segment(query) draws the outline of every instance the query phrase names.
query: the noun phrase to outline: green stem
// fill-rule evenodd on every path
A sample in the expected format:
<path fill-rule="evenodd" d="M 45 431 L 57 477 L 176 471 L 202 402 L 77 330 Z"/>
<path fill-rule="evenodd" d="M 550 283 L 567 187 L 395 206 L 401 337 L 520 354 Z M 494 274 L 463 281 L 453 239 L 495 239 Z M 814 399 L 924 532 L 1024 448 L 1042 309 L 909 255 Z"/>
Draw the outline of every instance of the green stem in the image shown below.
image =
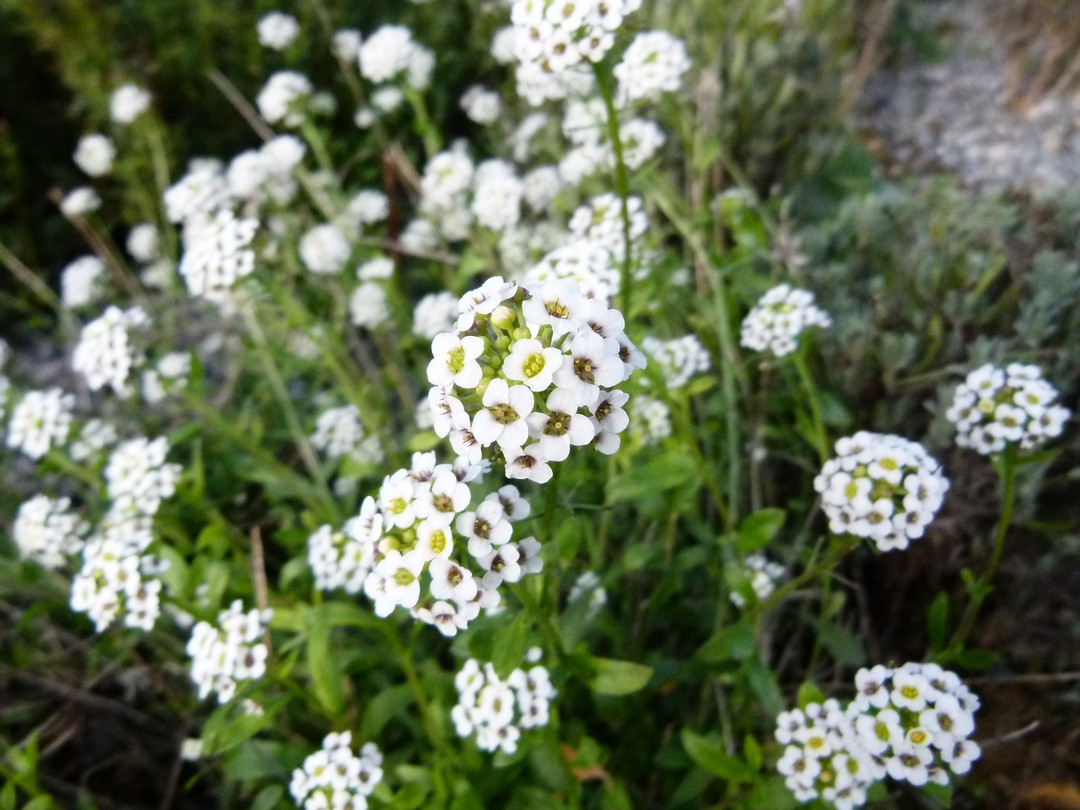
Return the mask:
<path fill-rule="evenodd" d="M 793 359 L 808 400 L 814 425 L 814 441 L 822 464 L 826 463 L 830 457 L 828 438 L 821 411 L 819 393 L 807 366 L 801 347 L 794 355 Z"/>
<path fill-rule="evenodd" d="M 553 469 L 553 477 L 547 484 L 545 488 L 545 508 L 541 528 L 541 539 L 543 544 L 551 543 L 554 533 L 555 516 L 558 508 L 559 485 L 561 470 L 561 464 L 554 464 Z"/>
<path fill-rule="evenodd" d="M 417 132 L 423 140 L 426 155 L 429 159 L 441 151 L 441 143 L 438 131 L 434 126 L 432 122 L 422 95 L 410 86 L 406 85 L 404 90 L 406 98 L 413 110 L 416 120 L 415 126 Z"/>
<path fill-rule="evenodd" d="M 764 613 L 776 605 L 787 596 L 808 582 L 832 570 L 853 551 L 860 545 L 860 537 L 847 536 L 819 561 L 774 591 L 770 597 L 759 604 L 749 612 L 758 615 Z"/>
<path fill-rule="evenodd" d="M 318 459 L 303 428 L 284 381 L 271 353 L 267 339 L 252 309 L 242 305 L 241 310 L 245 324 L 257 347 L 257 354 L 266 376 L 284 414 L 288 428 L 303 462 L 309 473 L 323 491 L 328 502 L 333 505 L 336 513 L 336 503 Z"/>
<path fill-rule="evenodd" d="M 1001 457 L 1001 464 L 999 472 L 1004 484 L 1004 491 L 1002 511 L 996 529 L 994 543 L 989 563 L 983 574 L 975 584 L 969 588 L 970 598 L 957 629 L 950 642 L 949 649 L 953 651 L 959 651 L 973 629 L 981 607 L 991 590 L 990 585 L 998 569 L 1014 508 L 1016 489 L 1016 475 L 1018 467 L 1016 446 L 1010 443 Z"/>
<path fill-rule="evenodd" d="M 629 212 L 629 181 L 620 132 L 619 122 L 610 77 L 599 65 L 593 65 L 597 80 L 597 84 L 607 112 L 607 126 L 615 157 L 615 179 L 616 189 L 621 201 L 621 210 L 624 244 L 624 253 L 622 259 L 620 284 L 621 292 L 620 298 L 622 311 L 625 317 L 630 318 L 632 298 L 631 294 L 632 278 L 631 271 L 632 261 L 631 224 Z"/>

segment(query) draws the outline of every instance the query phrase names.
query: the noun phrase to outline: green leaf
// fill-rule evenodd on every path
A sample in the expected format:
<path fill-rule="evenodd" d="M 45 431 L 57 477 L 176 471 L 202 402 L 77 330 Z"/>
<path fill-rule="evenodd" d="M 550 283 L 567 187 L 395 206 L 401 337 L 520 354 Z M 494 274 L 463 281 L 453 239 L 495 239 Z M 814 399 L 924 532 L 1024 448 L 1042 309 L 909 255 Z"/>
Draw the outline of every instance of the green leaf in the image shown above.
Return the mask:
<path fill-rule="evenodd" d="M 768 508 L 753 513 L 743 520 L 738 529 L 737 547 L 743 554 L 750 554 L 758 551 L 765 547 L 773 538 L 786 521 L 786 513 L 783 509 L 775 508 Z"/>
<path fill-rule="evenodd" d="M 950 808 L 952 804 L 953 793 L 953 789 L 952 785 L 940 785 L 931 783 L 926 785 L 924 788 L 925 793 L 943 808 Z"/>
<path fill-rule="evenodd" d="M 811 681 L 806 681 L 799 687 L 797 695 L 797 704 L 800 709 L 804 709 L 811 703 L 823 704 L 826 698 L 823 692 L 815 685 Z"/>
<path fill-rule="evenodd" d="M 313 694 L 321 706 L 327 718 L 337 718 L 344 709 L 345 697 L 341 674 L 331 648 L 331 640 L 333 625 L 329 608 L 342 603 L 328 603 L 314 608 L 307 613 L 307 661 L 312 683 Z"/>
<path fill-rule="evenodd" d="M 738 623 L 721 628 L 697 650 L 694 657 L 701 660 L 710 661 L 740 661 L 745 660 L 751 656 L 755 649 L 755 640 L 752 628 L 745 622 Z"/>
<path fill-rule="evenodd" d="M 754 772 L 742 759 L 728 754 L 725 750 L 717 735 L 702 736 L 688 728 L 682 728 L 681 735 L 683 746 L 693 761 L 700 767 L 723 780 L 736 783 L 752 781 Z"/>
<path fill-rule="evenodd" d="M 643 465 L 611 479 L 608 484 L 607 495 L 609 502 L 632 501 L 654 495 L 658 492 L 687 488 L 697 490 L 700 480 L 697 468 L 693 460 L 684 454 L 671 452 L 650 460 Z"/>
<path fill-rule="evenodd" d="M 258 793 L 252 802 L 251 806 L 251 810 L 272 810 L 283 798 L 285 794 L 284 786 L 278 784 L 274 784 L 268 786 Z"/>
<path fill-rule="evenodd" d="M 16 804 L 17 798 L 15 782 L 9 780 L 4 785 L 2 790 L 0 790 L 0 810 L 16 810 Z"/>
<path fill-rule="evenodd" d="M 495 647 L 492 663 L 497 673 L 504 677 L 508 677 L 511 672 L 520 666 L 524 656 L 527 644 L 529 631 L 532 623 L 530 617 L 525 611 L 521 611 L 513 620 L 506 629 L 499 634 L 498 641 Z"/>
<path fill-rule="evenodd" d="M 930 649 L 935 652 L 944 649 L 947 642 L 949 627 L 949 606 L 948 595 L 944 592 L 940 592 L 930 605 L 927 615 L 927 630 Z"/>
<path fill-rule="evenodd" d="M 754 659 L 744 664 L 746 677 L 751 689 L 758 698 L 767 714 L 774 715 L 778 714 L 784 709 L 784 700 L 776 681 L 775 675 L 758 660 Z"/>
<path fill-rule="evenodd" d="M 56 807 L 56 806 L 51 798 L 47 796 L 38 796 L 22 806 L 21 810 L 51 810 Z"/>
<path fill-rule="evenodd" d="M 594 673 L 589 684 L 595 693 L 606 695 L 625 695 L 634 693 L 644 688 L 651 678 L 654 671 L 651 667 L 628 661 L 597 657 L 589 658 Z"/>
<path fill-rule="evenodd" d="M 381 732 L 388 722 L 403 712 L 415 700 L 411 688 L 406 684 L 400 684 L 383 689 L 363 707 L 363 713 L 360 725 L 360 737 L 369 740 L 378 739 Z"/>
<path fill-rule="evenodd" d="M 409 452 L 426 452 L 431 450 L 438 446 L 441 440 L 434 431 L 425 431 L 416 434 L 409 439 L 407 445 Z"/>
<path fill-rule="evenodd" d="M 214 710 L 205 724 L 202 731 L 203 750 L 205 756 L 217 755 L 233 749 L 254 736 L 258 733 L 274 724 L 274 713 L 264 707 L 264 714 L 257 716 L 249 715 L 230 702 Z"/>
<path fill-rule="evenodd" d="M 763 763 L 763 755 L 759 744 L 752 734 L 747 734 L 744 739 L 743 750 L 744 757 L 749 766 L 755 771 L 760 771 Z"/>

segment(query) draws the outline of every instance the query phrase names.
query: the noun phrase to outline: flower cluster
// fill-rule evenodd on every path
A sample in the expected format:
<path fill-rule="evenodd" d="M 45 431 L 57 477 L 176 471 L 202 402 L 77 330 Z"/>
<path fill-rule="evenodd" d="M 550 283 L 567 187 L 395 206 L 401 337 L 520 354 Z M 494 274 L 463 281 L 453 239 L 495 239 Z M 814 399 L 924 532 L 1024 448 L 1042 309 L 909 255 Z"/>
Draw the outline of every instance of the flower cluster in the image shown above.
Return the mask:
<path fill-rule="evenodd" d="M 198 695 L 201 700 L 215 691 L 219 703 L 226 703 L 234 697 L 239 682 L 259 679 L 264 674 L 269 650 L 263 639 L 271 617 L 271 611 L 254 609 L 245 613 L 241 600 L 235 600 L 228 610 L 220 612 L 216 626 L 206 622 L 199 622 L 194 628 L 185 650 L 191 659 L 191 676 L 198 688 Z"/>
<path fill-rule="evenodd" d="M 133 339 L 133 331 L 145 332 L 150 323 L 149 318 L 143 309 L 137 307 L 121 310 L 114 306 L 109 306 L 102 316 L 84 326 L 72 357 L 72 368 L 84 377 L 89 388 L 95 391 L 107 386 L 124 398 L 132 393 L 127 381 L 131 371 L 143 362 L 144 354 L 137 341 Z"/>
<path fill-rule="evenodd" d="M 618 295 L 621 285 L 620 271 L 613 261 L 611 251 L 602 245 L 588 240 L 578 240 L 550 252 L 529 271 L 523 283 L 526 287 L 530 285 L 539 286 L 545 282 L 562 279 L 575 283 L 584 295 L 608 305 Z"/>
<path fill-rule="evenodd" d="M 354 404 L 341 407 L 328 409 L 321 413 L 317 419 L 315 431 L 311 438 L 312 446 L 321 451 L 330 459 L 337 459 L 351 454 L 360 447 L 365 435 L 358 408 Z"/>
<path fill-rule="evenodd" d="M 370 743 L 363 745 L 358 756 L 353 754 L 351 732 L 330 733 L 323 741 L 321 749 L 306 758 L 300 768 L 293 771 L 289 790 L 300 810 L 365 810 L 368 805 L 367 799 L 383 778 L 382 755 L 377 745 Z"/>
<path fill-rule="evenodd" d="M 374 601 L 376 615 L 387 616 L 398 606 L 410 609 L 418 620 L 433 625 L 446 636 L 454 636 L 483 610 L 496 610 L 500 604 L 498 586 L 542 569 L 538 544 L 534 537 L 511 543 L 512 524 L 529 516 L 530 509 L 515 487 L 509 485 L 487 496 L 473 511 L 468 511 L 472 498 L 469 481 L 477 481 L 483 467 L 460 458 L 454 465 L 436 463 L 435 453 L 415 453 L 410 467 L 385 477 L 377 496 L 364 499 L 359 514 L 347 522 L 340 532 L 323 526 L 309 538 L 308 558 L 319 589 L 342 588 L 353 594 L 361 588 Z M 463 546 L 480 570 L 479 575 L 461 561 Z"/>
<path fill-rule="evenodd" d="M 130 124 L 148 108 L 152 99 L 149 93 L 136 85 L 128 83 L 117 88 L 110 97 L 110 116 L 113 121 L 122 125 Z"/>
<path fill-rule="evenodd" d="M 518 61 L 517 76 L 518 90 L 531 104 L 538 105 L 546 99 L 564 98 L 570 91 L 586 90 L 591 86 L 591 75 L 584 68 L 601 60 L 614 44 L 615 34 L 626 16 L 640 8 L 642 0 L 514 0 L 511 10 L 511 18 L 514 28 L 513 52 Z"/>
<path fill-rule="evenodd" d="M 43 457 L 51 447 L 63 444 L 67 438 L 72 420 L 72 411 L 75 401 L 74 396 L 56 387 L 45 391 L 31 391 L 25 394 L 13 409 L 8 426 L 7 445 L 36 460 Z"/>
<path fill-rule="evenodd" d="M 606 193 L 593 197 L 575 211 L 569 222 L 569 230 L 577 239 L 586 239 L 596 245 L 606 248 L 615 259 L 621 261 L 627 251 L 626 236 L 622 211 L 622 201 L 616 194 Z M 631 196 L 626 200 L 630 225 L 629 234 L 631 246 L 648 231 L 649 222 L 641 197 Z"/>
<path fill-rule="evenodd" d="M 257 220 L 250 218 L 238 219 L 230 210 L 219 210 L 211 216 L 194 215 L 187 219 L 183 232 L 184 253 L 179 268 L 191 295 L 222 304 L 230 300 L 229 293 L 236 281 L 252 272 L 255 265 L 255 255 L 250 245 L 258 228 Z"/>
<path fill-rule="evenodd" d="M 1069 409 L 1054 404 L 1059 392 L 1045 379 L 1037 366 L 1012 363 L 1003 369 L 989 363 L 971 372 L 956 390 L 953 403 L 945 416 L 958 427 L 957 443 L 985 455 L 1002 452 L 1008 445 L 1018 445 L 1022 449 L 1032 449 L 1061 434 L 1064 422 L 1070 417 Z"/>
<path fill-rule="evenodd" d="M 744 319 L 741 332 L 741 345 L 756 351 L 763 352 L 770 351 L 777 357 L 788 355 L 797 348 L 797 337 L 810 326 L 829 327 L 832 322 L 830 316 L 823 310 L 815 305 L 813 293 L 782 283 L 766 293 Z"/>
<path fill-rule="evenodd" d="M 661 400 L 653 397 L 643 395 L 635 398 L 632 410 L 634 417 L 633 421 L 635 433 L 640 435 L 642 443 L 646 446 L 656 444 L 672 435 L 673 431 L 670 410 L 667 404 Z"/>
<path fill-rule="evenodd" d="M 708 371 L 711 364 L 708 352 L 696 335 L 689 334 L 678 338 L 666 341 L 650 336 L 642 340 L 642 347 L 646 354 L 655 360 L 660 367 L 665 383 L 665 387 L 669 390 L 680 388 L 686 385 L 694 374 Z"/>
<path fill-rule="evenodd" d="M 567 459 L 571 447 L 592 444 L 606 455 L 616 451 L 629 420 L 623 407 L 630 397 L 616 388 L 646 363 L 624 332 L 623 315 L 595 299 L 588 299 L 569 281 L 551 281 L 528 289 L 496 277 L 462 298 L 455 331 L 435 336 L 427 376 L 433 387 L 430 397 L 435 417 L 435 433 L 449 439 L 456 452 L 477 464 L 486 453 L 503 463 L 508 477 L 546 483 L 553 475 L 551 463 Z"/>
<path fill-rule="evenodd" d="M 99 300 L 103 292 L 104 284 L 105 265 L 98 257 L 87 255 L 73 261 L 64 268 L 61 275 L 61 299 L 65 307 L 76 308 L 91 304 Z"/>
<path fill-rule="evenodd" d="M 657 101 L 664 93 L 677 91 L 680 87 L 683 76 L 692 65 L 683 41 L 665 31 L 649 31 L 638 34 L 627 48 L 620 63 L 613 70 L 618 83 L 618 99 L 624 104 L 640 100 Z"/>
<path fill-rule="evenodd" d="M 919 786 L 929 783 L 948 785 L 950 772 L 959 776 L 969 771 L 981 748 L 969 738 L 975 729 L 974 716 L 980 702 L 955 674 L 931 663 L 907 663 L 896 669 L 880 666 L 860 670 L 855 676 L 856 698 L 844 709 L 835 699 L 780 714 L 777 719 L 776 740 L 787 747 L 776 767 L 800 802 L 823 798 L 842 810 L 864 805 L 868 787 L 887 777 Z"/>
<path fill-rule="evenodd" d="M 98 133 L 91 133 L 82 137 L 77 145 L 73 160 L 80 169 L 91 177 L 102 177 L 111 171 L 116 152 L 114 145 L 107 137 Z"/>
<path fill-rule="evenodd" d="M 299 33 L 300 27 L 295 17 L 275 10 L 263 16 L 257 24 L 257 33 L 260 44 L 270 49 L 280 51 L 286 49 L 294 40 Z"/>
<path fill-rule="evenodd" d="M 786 573 L 784 566 L 770 560 L 762 554 L 754 554 L 747 557 L 744 562 L 746 576 L 758 600 L 765 600 L 772 594 L 775 589 L 776 584 Z M 730 599 L 733 604 L 741 608 L 745 606 L 746 602 L 745 597 L 733 589 L 730 594 Z"/>
<path fill-rule="evenodd" d="M 506 680 L 501 679 L 489 663 L 481 664 L 474 659 L 468 659 L 454 679 L 458 695 L 458 702 L 451 712 L 451 719 L 460 738 L 475 735 L 477 747 L 481 750 L 491 752 L 501 750 L 508 755 L 516 751 L 522 731 L 547 725 L 549 718 L 549 704 L 556 694 L 547 669 L 540 665 L 515 669 Z M 534 662 L 538 660 L 540 651 L 534 648 L 527 653 L 527 660 Z"/>
<path fill-rule="evenodd" d="M 435 62 L 434 54 L 414 40 L 410 29 L 401 25 L 385 25 L 370 34 L 360 47 L 358 53 L 358 62 L 361 75 L 375 84 L 381 84 L 403 77 L 408 85 L 415 90 L 423 90 L 429 85 Z"/>
<path fill-rule="evenodd" d="M 20 506 L 11 530 L 12 538 L 21 556 L 50 569 L 60 568 L 64 564 L 65 558 L 80 551 L 89 528 L 70 508 L 70 500 L 66 498 L 54 499 L 44 495 L 37 495 Z"/>
<path fill-rule="evenodd" d="M 181 390 L 186 387 L 191 370 L 191 355 L 186 352 L 171 352 L 161 357 L 153 368 L 142 371 L 141 388 L 144 401 L 151 405 L 161 402 L 171 393 Z"/>
<path fill-rule="evenodd" d="M 853 436 L 840 439 L 834 447 L 838 457 L 828 461 L 814 481 L 815 490 L 821 494 L 823 508 L 830 522 L 830 530 L 837 534 L 845 533 L 873 540 L 879 550 L 906 549 L 910 540 L 921 538 L 940 507 L 950 485 L 939 465 L 920 444 L 895 435 L 860 432 Z"/>
<path fill-rule="evenodd" d="M 152 628 L 160 612 L 161 580 L 154 578 L 164 570 L 165 563 L 146 552 L 153 541 L 152 520 L 163 500 L 173 495 L 180 473 L 179 465 L 164 462 L 169 447 L 164 436 L 155 440 L 139 437 L 120 444 L 111 454 L 104 471 L 107 493 L 111 501 L 107 514 L 83 550 L 82 568 L 72 582 L 71 606 L 74 610 L 87 613 L 100 633 L 122 615 L 126 626 L 148 630 Z"/>

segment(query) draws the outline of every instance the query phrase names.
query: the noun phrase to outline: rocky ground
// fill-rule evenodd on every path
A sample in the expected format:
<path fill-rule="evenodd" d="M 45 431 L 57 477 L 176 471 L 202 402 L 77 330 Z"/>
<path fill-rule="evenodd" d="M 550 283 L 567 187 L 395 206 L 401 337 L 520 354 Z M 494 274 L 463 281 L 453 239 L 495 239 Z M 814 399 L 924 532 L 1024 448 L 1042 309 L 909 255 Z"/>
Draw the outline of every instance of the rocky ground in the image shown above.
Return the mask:
<path fill-rule="evenodd" d="M 1047 96 L 1024 113 L 1011 112 L 1005 106 L 1006 56 L 1000 33 L 990 26 L 983 4 L 962 0 L 925 3 L 920 9 L 926 23 L 944 37 L 944 58 L 932 63 L 915 63 L 880 71 L 866 86 L 860 106 L 864 124 L 883 142 L 890 158 L 913 172 L 954 172 L 968 185 L 991 191 L 1022 191 L 1046 195 L 1080 184 L 1080 93 Z"/>

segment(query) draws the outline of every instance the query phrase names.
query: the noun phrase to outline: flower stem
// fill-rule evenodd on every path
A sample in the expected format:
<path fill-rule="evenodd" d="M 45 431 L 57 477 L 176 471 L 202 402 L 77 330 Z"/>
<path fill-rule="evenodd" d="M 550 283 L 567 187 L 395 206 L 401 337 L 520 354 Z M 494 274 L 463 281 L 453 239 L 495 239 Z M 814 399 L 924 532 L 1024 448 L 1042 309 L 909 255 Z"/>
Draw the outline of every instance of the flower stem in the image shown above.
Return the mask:
<path fill-rule="evenodd" d="M 973 628 L 983 603 L 991 591 L 990 585 L 998 569 L 1014 508 L 1016 489 L 1016 474 L 1018 467 L 1016 446 L 1010 443 L 1001 457 L 999 472 L 1004 484 L 1004 491 L 1002 511 L 996 529 L 994 543 L 989 563 L 983 574 L 974 585 L 969 588 L 970 598 L 960 622 L 950 642 L 949 651 L 960 651 Z"/>
<path fill-rule="evenodd" d="M 793 356 L 795 366 L 808 399 L 814 426 L 814 442 L 817 448 L 822 465 L 830 458 L 828 438 L 821 411 L 818 390 L 810 373 L 801 347 Z"/>
<path fill-rule="evenodd" d="M 622 312 L 629 319 L 631 312 L 631 287 L 632 283 L 631 270 L 632 261 L 631 226 L 629 211 L 629 182 L 618 118 L 610 77 L 599 65 L 594 65 L 598 88 L 605 105 L 607 113 L 607 127 L 615 157 L 615 178 L 616 190 L 621 200 L 621 212 L 623 229 L 624 251 L 622 258 L 620 282 L 621 295 L 620 300 Z"/>
<path fill-rule="evenodd" d="M 819 561 L 774 591 L 770 597 L 757 605 L 751 612 L 759 615 L 772 608 L 788 595 L 806 583 L 821 575 L 831 571 L 850 553 L 856 549 L 860 543 L 860 537 L 847 536 Z"/>

